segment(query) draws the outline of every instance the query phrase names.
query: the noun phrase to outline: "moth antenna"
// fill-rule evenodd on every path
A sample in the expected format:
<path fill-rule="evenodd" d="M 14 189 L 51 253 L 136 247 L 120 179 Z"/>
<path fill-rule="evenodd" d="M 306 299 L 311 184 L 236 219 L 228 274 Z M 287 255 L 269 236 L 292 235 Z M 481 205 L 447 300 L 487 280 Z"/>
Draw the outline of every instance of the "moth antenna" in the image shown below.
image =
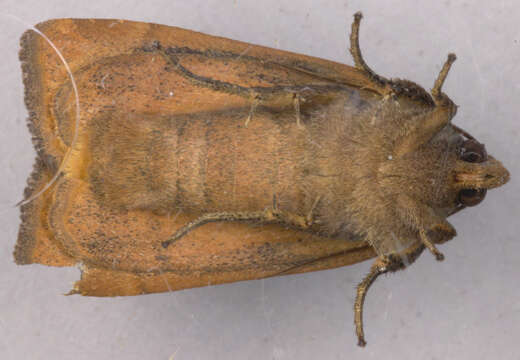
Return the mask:
<path fill-rule="evenodd" d="M 367 74 L 369 78 L 373 79 L 381 83 L 384 83 L 388 80 L 376 74 L 366 63 L 363 58 L 359 44 L 359 33 L 360 23 L 363 16 L 361 12 L 356 12 L 354 15 L 354 21 L 351 26 L 350 43 L 350 52 L 353 58 L 355 65 L 355 67 L 363 71 Z"/>
<path fill-rule="evenodd" d="M 447 58 L 437 78 L 431 91 L 431 94 L 437 104 L 441 101 L 442 97 L 441 93 L 442 87 L 450 69 L 452 64 L 456 60 L 456 56 L 454 53 L 450 53 Z"/>
<path fill-rule="evenodd" d="M 24 205 L 36 199 L 53 185 L 61 175 L 65 166 L 69 159 L 72 149 L 74 148 L 78 138 L 78 133 L 80 118 L 80 110 L 79 95 L 75 79 L 68 63 L 56 45 L 43 33 L 35 27 L 27 23 L 21 19 L 11 14 L 0 14 L 9 17 L 18 22 L 40 35 L 51 47 L 57 55 L 63 64 L 70 79 L 75 97 L 75 109 L 76 115 L 74 132 L 72 140 L 69 148 L 65 154 L 61 163 L 58 169 L 52 178 L 48 181 L 44 187 L 30 197 L 19 202 L 15 205 L 16 207 Z"/>

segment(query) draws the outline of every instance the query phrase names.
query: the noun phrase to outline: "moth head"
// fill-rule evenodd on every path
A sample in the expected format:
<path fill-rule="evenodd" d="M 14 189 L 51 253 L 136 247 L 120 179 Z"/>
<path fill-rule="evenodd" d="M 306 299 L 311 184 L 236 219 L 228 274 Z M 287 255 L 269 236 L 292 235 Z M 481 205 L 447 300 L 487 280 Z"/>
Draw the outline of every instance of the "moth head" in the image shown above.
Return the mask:
<path fill-rule="evenodd" d="M 510 175 L 506 168 L 498 161 L 493 157 L 488 155 L 484 145 L 473 138 L 469 137 L 463 141 L 458 150 L 458 159 L 455 164 L 453 171 L 453 176 L 454 186 L 458 192 L 458 204 L 465 206 L 474 206 L 480 203 L 485 197 L 487 190 L 504 185 L 509 179 Z"/>
<path fill-rule="evenodd" d="M 380 167 L 381 178 L 380 183 L 383 189 L 387 190 L 389 194 L 400 194 L 405 193 L 419 202 L 427 205 L 438 213 L 448 216 L 466 207 L 477 205 L 484 200 L 488 189 L 496 188 L 506 183 L 510 176 L 508 170 L 497 160 L 488 154 L 484 145 L 479 142 L 466 132 L 452 124 L 448 124 L 434 138 L 415 150 L 393 160 L 384 161 Z"/>
<path fill-rule="evenodd" d="M 506 183 L 509 179 L 509 173 L 502 164 L 491 156 L 488 155 L 484 145 L 480 143 L 464 130 L 452 125 L 452 128 L 464 139 L 458 149 L 458 158 L 454 166 L 454 175 L 453 173 L 454 186 L 458 193 L 458 197 L 457 202 L 459 207 L 474 206 L 480 203 L 484 199 L 488 189 L 498 187 Z M 453 54 L 449 54 L 447 59 L 436 81 L 432 90 L 432 96 L 436 106 L 444 106 L 454 104 L 440 91 L 452 64 L 457 57 Z M 449 115 L 450 119 L 454 116 L 455 112 L 453 112 Z"/>

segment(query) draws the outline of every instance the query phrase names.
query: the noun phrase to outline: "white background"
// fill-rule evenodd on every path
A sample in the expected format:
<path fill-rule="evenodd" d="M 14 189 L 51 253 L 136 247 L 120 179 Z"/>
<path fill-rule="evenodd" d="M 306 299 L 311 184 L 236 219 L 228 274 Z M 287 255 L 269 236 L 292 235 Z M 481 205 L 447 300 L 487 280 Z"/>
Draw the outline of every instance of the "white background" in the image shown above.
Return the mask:
<path fill-rule="evenodd" d="M 443 90 L 461 107 L 454 121 L 486 144 L 488 150 L 511 170 L 512 181 L 501 189 L 490 191 L 484 203 L 451 218 L 460 236 L 440 248 L 446 255 L 445 263 L 437 263 L 428 252 L 404 272 L 380 278 L 370 290 L 366 302 L 365 328 L 368 342 L 366 349 L 357 348 L 353 325 L 354 288 L 371 266 L 369 262 L 334 270 L 169 293 L 122 298 L 63 297 L 80 274 L 76 268 L 52 268 L 39 265 L 15 266 L 11 255 L 19 226 L 18 209 L 11 206 L 19 201 L 35 156 L 26 127 L 21 76 L 17 55 L 19 38 L 25 27 L 7 17 L 0 15 L 0 131 L 0 345 L 0 359 L 191 359 L 403 359 L 519 359 L 520 307 L 519 181 L 520 27 L 520 2 L 512 0 L 447 1 L 382 0 L 348 1 L 275 0 L 153 1 L 57 1 L 1 0 L 0 12 L 16 15 L 31 25 L 53 17 L 118 18 L 163 23 L 351 64 L 347 40 L 353 13 L 361 9 L 365 16 L 362 26 L 361 43 L 367 63 L 383 76 L 408 78 L 430 89 L 447 53 L 453 50 L 458 56 Z"/>

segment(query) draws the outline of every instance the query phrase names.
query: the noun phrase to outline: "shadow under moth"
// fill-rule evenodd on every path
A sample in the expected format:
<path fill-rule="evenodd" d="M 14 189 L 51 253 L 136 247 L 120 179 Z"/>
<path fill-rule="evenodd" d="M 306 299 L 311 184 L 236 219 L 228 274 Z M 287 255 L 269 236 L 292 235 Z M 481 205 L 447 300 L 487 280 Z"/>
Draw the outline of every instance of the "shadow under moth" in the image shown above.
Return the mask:
<path fill-rule="evenodd" d="M 349 43 L 355 67 L 163 25 L 118 20 L 64 19 L 46 21 L 36 26 L 43 35 L 29 29 L 22 37 L 20 53 L 30 129 L 38 156 L 21 205 L 22 221 L 14 254 L 17 264 L 38 263 L 53 266 L 80 266 L 83 274 L 70 293 L 92 296 L 119 296 L 152 293 L 345 266 L 376 257 L 368 275 L 358 284 L 354 318 L 359 345 L 365 345 L 362 321 L 363 303 L 368 288 L 380 274 L 399 270 L 412 263 L 425 248 L 440 260 L 444 259 L 437 245 L 453 238 L 457 232 L 446 219 L 455 212 L 482 202 L 487 190 L 503 185 L 510 178 L 507 170 L 468 133 L 450 122 L 458 108 L 441 89 L 455 56 L 450 53 L 430 93 L 411 81 L 385 78 L 371 70 L 362 57 L 358 41 L 361 13 L 355 15 Z M 46 38 L 54 44 L 68 64 L 69 71 Z"/>

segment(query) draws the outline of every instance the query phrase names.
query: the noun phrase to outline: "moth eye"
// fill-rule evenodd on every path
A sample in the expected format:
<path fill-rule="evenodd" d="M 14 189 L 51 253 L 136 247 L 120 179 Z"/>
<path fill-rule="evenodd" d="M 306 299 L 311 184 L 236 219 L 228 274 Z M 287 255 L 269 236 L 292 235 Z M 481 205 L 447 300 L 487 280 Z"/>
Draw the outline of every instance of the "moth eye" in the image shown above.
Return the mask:
<path fill-rule="evenodd" d="M 487 189 L 464 189 L 459 192 L 458 198 L 459 196 L 459 203 L 465 206 L 469 207 L 478 205 L 479 203 L 483 201 L 487 192 Z"/>
<path fill-rule="evenodd" d="M 486 161 L 488 157 L 484 145 L 473 139 L 470 139 L 463 142 L 461 149 L 461 159 L 467 162 L 478 163 Z"/>

